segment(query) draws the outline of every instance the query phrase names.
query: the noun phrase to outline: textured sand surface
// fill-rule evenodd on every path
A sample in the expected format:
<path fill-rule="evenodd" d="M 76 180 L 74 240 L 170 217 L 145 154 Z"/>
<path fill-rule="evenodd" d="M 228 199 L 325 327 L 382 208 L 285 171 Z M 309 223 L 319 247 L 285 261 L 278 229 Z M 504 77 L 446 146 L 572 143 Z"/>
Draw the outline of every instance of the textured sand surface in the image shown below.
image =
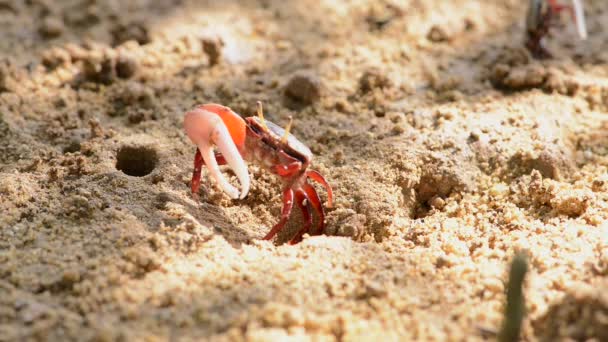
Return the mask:
<path fill-rule="evenodd" d="M 471 340 L 491 339 L 501 324 L 509 259 L 517 250 L 529 254 L 530 268 L 525 285 L 528 312 L 523 329 L 524 340 L 608 340 L 608 3 L 604 0 L 586 0 L 589 39 L 580 42 L 568 17 L 559 18 L 547 42 L 554 59 L 534 61 L 522 45 L 527 1 L 328 1 L 226 1 L 0 0 L 0 341 L 51 340 L 139 341 L 190 340 Z M 264 101 L 267 119 L 284 126 L 293 115 L 293 133 L 316 154 L 312 164 L 334 186 L 335 206 L 327 211 L 327 236 L 307 237 L 295 247 L 283 244 L 302 224 L 298 213 L 274 242 L 260 240 L 277 220 L 281 209 L 281 181 L 251 164 L 252 188 L 246 200 L 230 200 L 204 172 L 199 200 L 189 194 L 194 148 L 182 130 L 183 113 L 201 103 L 218 102 L 245 116 L 253 115 L 257 99 Z"/>

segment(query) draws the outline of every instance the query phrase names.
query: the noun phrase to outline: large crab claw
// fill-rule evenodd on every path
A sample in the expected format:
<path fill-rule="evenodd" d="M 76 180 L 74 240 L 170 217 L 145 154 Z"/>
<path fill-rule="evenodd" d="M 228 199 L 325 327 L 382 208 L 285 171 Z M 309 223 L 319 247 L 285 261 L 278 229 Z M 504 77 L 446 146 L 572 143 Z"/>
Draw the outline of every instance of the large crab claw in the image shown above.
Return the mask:
<path fill-rule="evenodd" d="M 195 157 L 195 169 L 192 180 L 192 192 L 197 193 L 200 182 L 200 173 L 203 161 L 207 165 L 212 176 L 218 183 L 224 192 L 234 199 L 243 198 L 247 195 L 250 185 L 250 180 L 246 164 L 241 155 L 240 151 L 243 147 L 246 134 L 246 127 L 243 119 L 227 107 L 215 104 L 205 104 L 185 113 L 184 128 L 189 138 L 199 148 Z M 228 164 L 236 175 L 241 186 L 240 197 L 238 190 L 228 182 L 219 169 L 218 158 L 221 164 Z M 216 145 L 220 154 L 214 154 L 214 145 Z"/>

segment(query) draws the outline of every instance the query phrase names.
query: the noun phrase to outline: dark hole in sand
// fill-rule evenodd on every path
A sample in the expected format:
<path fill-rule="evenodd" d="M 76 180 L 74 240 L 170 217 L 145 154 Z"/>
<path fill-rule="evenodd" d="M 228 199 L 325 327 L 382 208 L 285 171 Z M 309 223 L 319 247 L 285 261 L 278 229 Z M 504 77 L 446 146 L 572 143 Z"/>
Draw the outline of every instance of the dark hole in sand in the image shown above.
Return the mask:
<path fill-rule="evenodd" d="M 74 141 L 76 140 L 69 142 L 69 144 L 63 148 L 63 153 L 75 153 L 81 150 L 81 145 L 79 141 Z"/>
<path fill-rule="evenodd" d="M 142 177 L 151 173 L 154 169 L 158 161 L 157 153 L 153 148 L 140 146 L 124 146 L 118 150 L 116 168 L 129 176 Z"/>

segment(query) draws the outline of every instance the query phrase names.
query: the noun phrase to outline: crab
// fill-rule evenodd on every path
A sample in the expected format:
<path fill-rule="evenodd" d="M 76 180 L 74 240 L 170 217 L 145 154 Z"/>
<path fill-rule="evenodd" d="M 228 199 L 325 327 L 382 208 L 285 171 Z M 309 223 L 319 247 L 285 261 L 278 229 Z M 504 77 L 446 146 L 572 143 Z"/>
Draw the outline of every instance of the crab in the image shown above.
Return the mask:
<path fill-rule="evenodd" d="M 184 119 L 184 128 L 188 137 L 197 147 L 194 159 L 194 167 L 191 183 L 192 195 L 198 194 L 201 180 L 201 172 L 203 165 L 207 166 L 211 176 L 225 193 L 233 199 L 244 199 L 249 192 L 250 180 L 245 160 L 256 164 L 273 174 L 277 175 L 283 181 L 283 205 L 280 219 L 262 239 L 271 240 L 283 229 L 291 214 L 294 202 L 299 206 L 305 224 L 292 238 L 288 243 L 293 244 L 302 240 L 303 235 L 309 232 L 313 235 L 324 233 L 325 210 L 316 189 L 308 182 L 309 179 L 320 183 L 327 192 L 327 208 L 332 206 L 333 193 L 330 185 L 319 172 L 308 169 L 313 156 L 311 150 L 290 133 L 292 118 L 285 130 L 264 118 L 262 103 L 257 101 L 257 116 L 242 118 L 228 107 L 213 103 L 201 105 L 186 113 Z M 228 164 L 237 177 L 241 187 L 240 192 L 225 179 L 218 166 Z M 319 217 L 319 228 L 311 232 L 313 223 L 310 205 Z M 214 151 L 215 144 L 218 151 Z"/>
<path fill-rule="evenodd" d="M 570 12 L 576 24 L 578 33 L 581 39 L 587 39 L 587 34 L 584 13 L 582 5 L 580 0 L 572 0 L 572 5 L 561 5 L 555 0 L 530 0 L 526 20 L 526 28 L 527 32 L 525 45 L 535 58 L 551 58 L 551 53 L 542 45 L 542 40 L 548 33 L 553 22 L 553 18 L 562 11 L 566 10 Z"/>

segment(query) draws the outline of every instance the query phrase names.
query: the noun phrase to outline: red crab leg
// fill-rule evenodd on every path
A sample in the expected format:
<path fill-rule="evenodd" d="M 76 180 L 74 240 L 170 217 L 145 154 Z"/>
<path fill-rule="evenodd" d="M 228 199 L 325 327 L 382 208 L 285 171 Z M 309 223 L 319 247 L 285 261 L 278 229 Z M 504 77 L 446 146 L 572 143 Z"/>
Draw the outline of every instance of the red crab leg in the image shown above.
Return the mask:
<path fill-rule="evenodd" d="M 331 187 L 322 175 L 316 171 L 312 170 L 308 170 L 306 173 L 307 177 L 315 181 L 320 183 L 326 190 L 328 194 L 328 203 L 327 207 L 331 208 L 332 207 L 333 197 L 333 192 Z"/>
<path fill-rule="evenodd" d="M 263 239 L 268 240 L 272 239 L 285 225 L 291 213 L 293 207 L 293 203 L 294 191 L 290 188 L 286 188 L 283 193 L 283 206 L 280 221 L 276 224 L 273 227 L 266 235 Z"/>
<path fill-rule="evenodd" d="M 325 215 L 323 207 L 320 199 L 316 191 L 313 186 L 307 183 L 303 186 L 303 190 L 304 190 L 307 196 L 308 200 L 317 213 L 320 221 L 318 234 L 322 234 L 324 231 L 324 219 Z"/>
<path fill-rule="evenodd" d="M 197 149 L 194 160 L 194 168 L 192 176 L 191 185 L 191 189 L 193 194 L 197 194 L 200 186 L 200 182 L 202 167 L 205 164 L 199 149 Z M 215 152 L 215 157 L 219 165 L 223 165 L 227 164 L 225 159 L 219 152 Z"/>
<path fill-rule="evenodd" d="M 290 245 L 296 244 L 302 240 L 302 236 L 309 231 L 312 225 L 312 218 L 308 204 L 309 200 L 305 192 L 301 190 L 298 190 L 295 195 L 297 203 L 301 210 L 304 221 L 304 225 L 293 238 L 289 242 Z M 305 198 L 307 200 L 306 205 L 304 202 Z"/>

